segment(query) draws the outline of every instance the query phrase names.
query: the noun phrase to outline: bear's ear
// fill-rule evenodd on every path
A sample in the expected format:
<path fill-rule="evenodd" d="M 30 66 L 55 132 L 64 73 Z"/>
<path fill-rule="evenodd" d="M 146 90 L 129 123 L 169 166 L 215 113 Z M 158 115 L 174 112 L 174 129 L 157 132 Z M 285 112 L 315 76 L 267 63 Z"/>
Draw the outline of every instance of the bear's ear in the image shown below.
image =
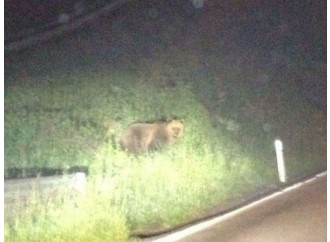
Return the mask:
<path fill-rule="evenodd" d="M 172 115 L 171 116 L 167 118 L 167 123 L 169 123 L 174 120 L 178 120 L 178 118 L 176 116 Z"/>
<path fill-rule="evenodd" d="M 179 121 L 179 122 L 183 123 L 183 120 L 174 115 L 172 115 L 167 119 L 167 123 L 169 123 L 175 120 L 175 121 Z"/>

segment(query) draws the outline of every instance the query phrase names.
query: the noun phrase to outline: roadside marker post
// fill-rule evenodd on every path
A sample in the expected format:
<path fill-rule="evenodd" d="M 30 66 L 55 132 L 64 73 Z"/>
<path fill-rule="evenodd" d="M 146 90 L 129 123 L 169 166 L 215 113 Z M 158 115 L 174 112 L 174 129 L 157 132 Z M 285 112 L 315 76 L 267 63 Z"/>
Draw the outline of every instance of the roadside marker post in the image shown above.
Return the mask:
<path fill-rule="evenodd" d="M 287 182 L 286 181 L 286 175 L 285 164 L 283 154 L 283 144 L 281 140 L 277 139 L 274 143 L 275 143 L 275 148 L 277 160 L 277 164 L 279 176 L 279 180 L 283 183 Z"/>

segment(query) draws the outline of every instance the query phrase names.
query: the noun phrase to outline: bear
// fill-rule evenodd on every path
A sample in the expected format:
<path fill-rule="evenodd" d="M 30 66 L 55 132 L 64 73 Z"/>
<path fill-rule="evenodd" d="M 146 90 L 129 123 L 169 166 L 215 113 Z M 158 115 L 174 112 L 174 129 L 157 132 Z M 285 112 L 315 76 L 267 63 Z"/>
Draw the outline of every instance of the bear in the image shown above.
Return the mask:
<path fill-rule="evenodd" d="M 139 122 L 131 124 L 128 129 L 123 135 L 120 140 L 120 145 L 122 149 L 130 153 L 136 154 L 141 153 L 147 153 L 151 151 L 162 149 L 172 143 L 183 135 L 184 129 L 183 121 L 175 116 L 172 116 L 166 120 L 161 120 L 149 122 Z"/>

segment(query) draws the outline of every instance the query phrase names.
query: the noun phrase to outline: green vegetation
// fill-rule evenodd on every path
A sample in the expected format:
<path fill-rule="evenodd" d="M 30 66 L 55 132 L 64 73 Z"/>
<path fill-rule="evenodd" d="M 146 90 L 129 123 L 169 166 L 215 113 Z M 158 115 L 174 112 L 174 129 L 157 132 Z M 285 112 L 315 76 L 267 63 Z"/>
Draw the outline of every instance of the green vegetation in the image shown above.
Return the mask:
<path fill-rule="evenodd" d="M 249 49 L 247 60 L 237 61 L 241 54 L 233 53 L 232 60 L 225 59 L 224 46 L 210 33 L 199 33 L 203 26 L 189 31 L 195 23 L 188 25 L 163 22 L 160 36 L 152 35 L 156 20 L 151 21 L 119 17 L 118 41 L 112 40 L 116 35 L 111 32 L 103 40 L 96 31 L 91 34 L 93 41 L 81 36 L 78 42 L 83 46 L 75 49 L 75 42 L 60 47 L 27 51 L 21 64 L 11 63 L 11 74 L 5 81 L 5 175 L 8 168 L 15 167 L 27 168 L 44 167 L 65 168 L 75 166 L 89 166 L 87 193 L 78 196 L 64 193 L 54 197 L 45 198 L 32 194 L 26 205 L 17 205 L 17 216 L 5 223 L 5 241 L 124 241 L 130 239 L 130 235 L 145 231 L 170 228 L 194 219 L 218 204 L 229 201 L 245 193 L 272 185 L 278 185 L 276 161 L 273 142 L 278 136 L 283 142 L 288 177 L 290 181 L 302 176 L 326 169 L 326 115 L 303 98 L 293 79 L 315 77 L 320 71 L 313 67 L 315 63 L 296 68 L 297 60 L 292 61 L 293 68 L 262 68 L 248 57 L 258 59 L 258 54 Z M 121 133 L 131 122 L 157 119 L 175 114 L 184 120 L 185 134 L 178 142 L 161 151 L 136 156 L 130 155 L 119 149 L 117 141 Z M 125 44 L 142 48 L 159 42 L 161 47 L 147 57 L 126 54 Z M 92 58 L 92 53 L 99 44 L 102 51 L 111 53 L 105 59 L 117 54 L 116 63 L 94 66 L 102 57 Z M 70 62 L 85 64 L 94 71 L 81 70 Z M 182 28 L 187 28 L 186 38 L 181 40 Z M 73 61 L 66 52 L 71 49 Z M 102 34 L 109 28 L 102 25 Z M 154 42 L 148 41 L 147 36 L 155 38 Z M 62 72 L 52 71 L 58 67 Z M 299 70 L 292 75 L 294 67 Z M 114 47 L 107 49 L 110 42 Z M 145 34 L 141 29 L 150 31 Z M 218 22 L 216 28 L 223 25 Z M 76 71 L 67 71 L 71 67 Z"/>
<path fill-rule="evenodd" d="M 109 206 L 108 202 L 111 199 L 107 193 L 97 194 L 95 191 L 89 192 L 82 197 L 76 197 L 62 194 L 54 199 L 49 199 L 47 203 L 45 199 L 35 197 L 31 199 L 22 213 L 20 218 L 13 223 L 5 223 L 5 241 L 98 241 L 124 241 L 128 239 L 129 232 L 127 228 L 124 211 L 120 210 L 120 206 Z"/>
<path fill-rule="evenodd" d="M 5 229 L 5 241 L 24 241 L 28 238 L 45 241 L 102 241 L 106 238 L 116 241 L 126 240 L 130 233 L 150 229 L 168 228 L 195 218 L 203 211 L 221 202 L 235 197 L 244 192 L 276 182 L 276 169 L 273 140 L 276 135 L 283 138 L 287 151 L 286 155 L 289 179 L 300 173 L 305 174 L 325 168 L 325 149 L 320 128 L 324 127 L 322 113 L 313 110 L 306 102 L 294 102 L 290 108 L 284 102 L 277 106 L 273 99 L 285 98 L 278 93 L 257 92 L 239 83 L 227 83 L 233 95 L 222 101 L 212 86 L 213 78 L 203 79 L 211 86 L 198 86 L 199 81 L 187 82 L 184 72 L 173 87 L 163 84 L 161 78 L 151 80 L 145 76 L 138 77 L 123 70 L 113 70 L 106 72 L 81 76 L 74 74 L 58 78 L 50 78 L 47 82 L 36 84 L 32 82 L 12 86 L 5 91 L 5 167 L 18 166 L 24 167 L 43 166 L 57 167 L 79 165 L 90 166 L 89 187 L 87 194 L 74 202 L 71 197 L 50 199 L 47 203 L 34 199 L 23 216 L 17 218 L 15 224 L 7 223 Z M 136 120 L 149 120 L 174 114 L 184 118 L 186 128 L 184 137 L 176 144 L 163 151 L 137 156 L 129 155 L 117 148 L 116 139 L 129 123 Z M 236 110 L 245 105 L 244 100 L 261 100 L 262 107 L 256 110 L 251 103 L 249 111 L 238 114 Z M 218 73 L 217 77 L 234 79 L 235 70 Z M 261 127 L 268 121 L 274 127 L 266 133 Z M 220 104 L 209 109 L 206 104 Z M 268 112 L 269 117 L 265 117 L 264 109 Z"/>

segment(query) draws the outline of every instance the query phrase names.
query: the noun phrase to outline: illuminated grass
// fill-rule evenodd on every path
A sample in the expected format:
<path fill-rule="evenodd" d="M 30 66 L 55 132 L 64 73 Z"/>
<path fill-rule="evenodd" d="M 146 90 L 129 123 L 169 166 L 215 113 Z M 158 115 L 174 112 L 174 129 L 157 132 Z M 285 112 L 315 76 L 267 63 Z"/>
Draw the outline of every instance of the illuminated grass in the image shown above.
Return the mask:
<path fill-rule="evenodd" d="M 38 241 L 123 241 L 136 231 L 168 228 L 195 218 L 204 211 L 221 202 L 230 200 L 244 192 L 277 182 L 276 168 L 273 141 L 276 136 L 280 136 L 284 143 L 284 152 L 290 178 L 297 175 L 306 174 L 325 167 L 325 139 L 322 134 L 324 127 L 324 115 L 303 101 L 288 105 L 288 101 L 278 104 L 275 100 L 295 96 L 294 88 L 286 87 L 287 94 L 258 92 L 239 82 L 238 68 L 227 66 L 218 58 L 213 65 L 223 65 L 222 71 L 211 76 L 192 75 L 188 70 L 194 70 L 196 63 L 192 62 L 184 68 L 167 68 L 169 73 L 177 78 L 173 83 L 167 83 L 162 70 L 163 64 L 154 65 L 151 70 L 141 73 L 136 70 L 149 68 L 137 65 L 133 71 L 115 69 L 87 75 L 70 74 L 59 77 L 50 77 L 42 83 L 32 80 L 5 88 L 5 167 L 33 167 L 37 166 L 62 167 L 77 165 L 87 165 L 90 169 L 88 193 L 75 203 L 68 197 L 63 200 L 59 198 L 46 204 L 38 200 L 33 201 L 22 216 L 17 217 L 14 223 L 5 223 L 5 241 L 26 241 L 26 238 Z M 133 121 L 154 119 L 174 114 L 183 118 L 186 126 L 185 136 L 166 150 L 136 157 L 119 150 L 116 142 L 121 132 Z M 229 90 L 227 99 L 222 100 L 217 91 L 215 76 L 225 81 Z M 263 125 L 269 122 L 273 127 L 268 133 L 263 130 Z M 244 107 L 246 100 L 253 100 L 252 105 Z"/>
<path fill-rule="evenodd" d="M 4 236 L 6 241 L 98 241 L 127 241 L 129 233 L 126 223 L 125 214 L 120 206 L 111 206 L 110 202 L 112 194 L 98 193 L 93 189 L 89 189 L 89 192 L 80 197 L 59 197 L 48 201 L 47 203 L 41 201 L 41 199 L 32 199 L 19 219 L 14 223 L 7 223 L 5 226 L 5 234 Z"/>

